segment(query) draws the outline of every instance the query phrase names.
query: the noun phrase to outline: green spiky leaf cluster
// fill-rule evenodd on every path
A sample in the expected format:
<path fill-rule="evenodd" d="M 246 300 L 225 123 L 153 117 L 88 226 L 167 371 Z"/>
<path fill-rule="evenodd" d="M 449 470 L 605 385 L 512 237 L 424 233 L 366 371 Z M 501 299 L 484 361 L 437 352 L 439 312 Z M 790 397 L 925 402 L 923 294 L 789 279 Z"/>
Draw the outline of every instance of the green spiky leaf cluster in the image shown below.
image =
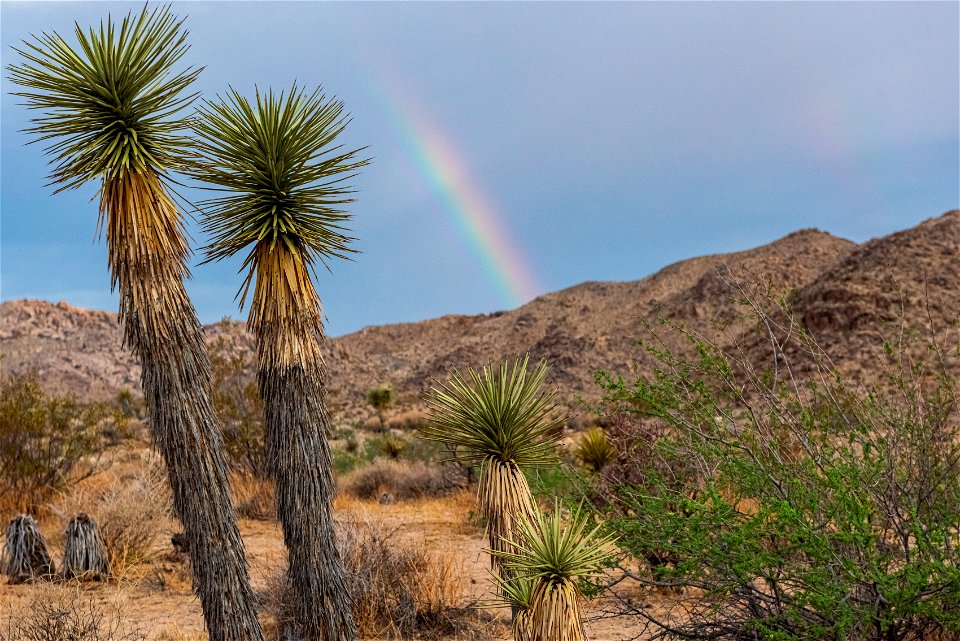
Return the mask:
<path fill-rule="evenodd" d="M 588 513 L 579 509 L 572 510 L 568 522 L 564 523 L 559 500 L 555 498 L 554 509 L 548 514 L 537 511 L 532 519 L 520 521 L 512 550 L 492 551 L 501 561 L 502 565 L 517 576 L 543 580 L 549 582 L 564 582 L 573 584 L 579 579 L 598 575 L 614 555 L 613 538 L 600 532 L 602 525 L 592 527 Z"/>
<path fill-rule="evenodd" d="M 500 595 L 499 599 L 492 603 L 490 607 L 496 607 L 507 605 L 519 611 L 529 611 L 533 604 L 534 589 L 538 580 L 532 577 L 520 577 L 504 578 L 495 573 L 490 573 L 492 577 Z"/>
<path fill-rule="evenodd" d="M 353 189 L 345 183 L 370 160 L 356 158 L 362 150 L 344 151 L 335 142 L 348 123 L 341 101 L 326 98 L 319 89 L 309 94 L 294 85 L 288 93 L 256 92 L 253 103 L 234 89 L 215 101 L 207 101 L 199 108 L 194 130 L 199 137 L 198 150 L 201 157 L 195 177 L 230 194 L 203 201 L 206 229 L 214 238 L 207 250 L 208 260 L 217 260 L 233 255 L 252 244 L 269 243 L 270 248 L 280 245 L 312 266 L 315 260 L 347 256 L 350 239 L 343 224 L 350 216 L 341 207 L 352 201 Z M 256 268 L 257 252 L 251 252 L 244 265 L 253 272 Z"/>
<path fill-rule="evenodd" d="M 574 456 L 592 471 L 598 472 L 616 459 L 617 451 L 601 427 L 593 427 L 584 433 L 580 438 L 574 451 Z"/>
<path fill-rule="evenodd" d="M 557 461 L 556 449 L 565 417 L 554 402 L 555 392 L 543 393 L 541 389 L 548 368 L 543 360 L 528 372 L 528 354 L 510 361 L 505 361 L 497 367 L 485 366 L 480 373 L 469 367 L 465 375 L 455 370 L 447 382 L 437 384 L 428 398 L 430 421 L 421 431 L 422 438 L 441 442 L 454 449 L 457 459 L 468 464 L 480 464 L 491 458 L 504 462 L 511 462 L 520 467 L 551 465 Z"/>
<path fill-rule="evenodd" d="M 192 141 L 176 133 L 184 127 L 178 113 L 193 102 L 197 93 L 182 95 L 202 70 L 189 67 L 175 72 L 173 68 L 188 50 L 183 22 L 165 7 L 149 10 L 145 7 L 139 14 L 127 14 L 118 27 L 110 17 L 96 30 L 92 28 L 85 32 L 76 24 L 75 33 L 79 47 L 75 50 L 58 33 L 44 34 L 14 50 L 26 59 L 25 63 L 8 66 L 11 81 L 27 90 L 13 94 L 25 99 L 27 108 L 43 111 L 26 131 L 39 141 L 51 141 L 44 151 L 55 158 L 50 184 L 60 184 L 58 191 L 74 188 L 90 180 L 119 176 L 128 171 L 142 172 L 148 169 L 162 175 L 168 171 L 185 169 Z"/>

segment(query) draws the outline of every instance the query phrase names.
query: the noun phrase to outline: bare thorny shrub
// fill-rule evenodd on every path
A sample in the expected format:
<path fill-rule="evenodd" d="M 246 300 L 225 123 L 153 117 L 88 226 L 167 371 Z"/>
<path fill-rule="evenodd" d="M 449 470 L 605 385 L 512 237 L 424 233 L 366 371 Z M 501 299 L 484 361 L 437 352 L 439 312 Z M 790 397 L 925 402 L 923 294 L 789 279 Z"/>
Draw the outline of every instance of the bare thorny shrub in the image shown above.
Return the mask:
<path fill-rule="evenodd" d="M 353 615 L 360 638 L 467 639 L 477 641 L 489 639 L 490 622 L 484 618 L 464 599 L 462 570 L 453 557 L 444 553 L 430 552 L 423 543 L 401 540 L 396 529 L 377 522 L 341 525 L 337 532 L 337 540 L 345 566 L 347 582 L 353 601 Z M 264 607 L 279 632 L 290 617 L 290 595 L 285 571 L 274 576 L 267 590 Z"/>
<path fill-rule="evenodd" d="M 840 375 L 826 354 L 791 314 L 786 302 L 767 292 L 737 287 L 763 341 L 744 337 L 724 343 L 664 320 L 664 326 L 687 337 L 693 352 L 683 356 L 670 351 L 655 327 L 641 344 L 657 361 L 654 376 L 631 383 L 602 374 L 598 377 L 608 402 L 620 412 L 609 432 L 622 456 L 603 471 L 593 499 L 629 554 L 612 583 L 631 581 L 676 592 L 662 608 L 648 608 L 624 597 L 616 613 L 643 616 L 649 623 L 645 638 L 911 641 L 960 638 L 960 560 L 957 549 L 960 526 L 960 422 L 947 351 L 926 335 L 896 326 L 894 342 L 883 342 L 860 366 L 876 369 L 869 383 L 853 384 Z"/>
<path fill-rule="evenodd" d="M 130 629 L 124 622 L 123 603 L 103 604 L 90 597 L 79 584 L 69 584 L 62 586 L 48 584 L 38 588 L 25 604 L 13 607 L 0 619 L 0 641 L 144 641 L 146 635 L 138 629 Z"/>

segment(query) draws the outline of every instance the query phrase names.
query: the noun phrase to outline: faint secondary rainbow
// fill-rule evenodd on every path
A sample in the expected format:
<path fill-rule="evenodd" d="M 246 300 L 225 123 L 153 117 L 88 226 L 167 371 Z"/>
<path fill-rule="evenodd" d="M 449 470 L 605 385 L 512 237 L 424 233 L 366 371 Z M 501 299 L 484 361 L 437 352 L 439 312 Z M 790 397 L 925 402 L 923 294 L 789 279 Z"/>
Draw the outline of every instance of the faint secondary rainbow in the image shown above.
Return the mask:
<path fill-rule="evenodd" d="M 377 94 L 390 113 L 395 127 L 412 157 L 418 170 L 443 201 L 445 210 L 481 265 L 488 278 L 503 298 L 503 302 L 509 307 L 515 307 L 530 300 L 544 291 L 540 285 L 528 260 L 513 239 L 502 220 L 503 216 L 472 175 L 465 161 L 450 139 L 407 101 L 402 101 L 398 93 L 393 91 L 387 96 L 380 89 Z"/>

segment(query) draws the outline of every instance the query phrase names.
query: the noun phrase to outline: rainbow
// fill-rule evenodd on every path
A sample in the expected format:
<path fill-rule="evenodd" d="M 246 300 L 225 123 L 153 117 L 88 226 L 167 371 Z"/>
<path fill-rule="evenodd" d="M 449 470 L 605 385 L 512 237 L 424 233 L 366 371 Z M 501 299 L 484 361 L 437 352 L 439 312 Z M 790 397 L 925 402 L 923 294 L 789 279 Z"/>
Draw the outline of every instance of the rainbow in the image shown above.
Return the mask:
<path fill-rule="evenodd" d="M 442 198 L 445 211 L 479 263 L 487 277 L 501 297 L 501 303 L 509 308 L 517 307 L 545 291 L 536 277 L 529 261 L 515 242 L 503 221 L 503 215 L 472 175 L 462 154 L 457 151 L 451 138 L 443 134 L 438 127 L 422 115 L 423 111 L 411 107 L 411 101 L 400 99 L 400 92 L 393 90 L 379 100 L 391 113 L 393 124 L 419 172 L 433 191 Z M 386 87 L 389 83 L 381 83 L 380 87 Z"/>

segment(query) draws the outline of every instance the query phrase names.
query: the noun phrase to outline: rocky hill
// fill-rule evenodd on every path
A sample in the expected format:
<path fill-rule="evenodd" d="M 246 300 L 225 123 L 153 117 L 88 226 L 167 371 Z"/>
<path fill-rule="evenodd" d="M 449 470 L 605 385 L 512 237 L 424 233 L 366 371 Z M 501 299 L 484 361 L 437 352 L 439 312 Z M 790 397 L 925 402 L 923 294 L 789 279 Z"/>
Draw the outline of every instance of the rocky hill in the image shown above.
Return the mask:
<path fill-rule="evenodd" d="M 907 230 L 859 245 L 816 230 L 801 230 L 770 244 L 747 251 L 694 258 L 673 264 L 642 280 L 630 282 L 588 282 L 538 298 L 514 310 L 474 316 L 447 316 L 422 322 L 372 327 L 329 341 L 330 398 L 335 412 L 350 417 L 366 415 L 365 390 L 384 381 L 393 382 L 405 404 L 412 403 L 451 367 L 477 366 L 525 351 L 552 362 L 551 381 L 564 399 L 595 395 L 593 373 L 599 368 L 627 374 L 635 367 L 644 370 L 651 366 L 635 343 L 649 321 L 665 315 L 691 328 L 709 331 L 718 320 L 725 326 L 723 341 L 741 340 L 751 325 L 737 307 L 733 280 L 793 291 L 791 299 L 799 316 L 845 370 L 858 373 L 865 351 L 873 348 L 902 315 L 909 326 L 932 329 L 942 340 L 958 344 L 956 318 L 960 294 L 960 211 L 952 211 Z M 120 388 L 139 389 L 139 366 L 121 347 L 121 333 L 115 314 L 40 301 L 14 301 L 0 304 L 0 366 L 11 374 L 34 368 L 46 385 L 90 398 L 112 397 Z M 231 354 L 251 349 L 242 323 L 219 323 L 207 327 L 207 338 Z"/>

